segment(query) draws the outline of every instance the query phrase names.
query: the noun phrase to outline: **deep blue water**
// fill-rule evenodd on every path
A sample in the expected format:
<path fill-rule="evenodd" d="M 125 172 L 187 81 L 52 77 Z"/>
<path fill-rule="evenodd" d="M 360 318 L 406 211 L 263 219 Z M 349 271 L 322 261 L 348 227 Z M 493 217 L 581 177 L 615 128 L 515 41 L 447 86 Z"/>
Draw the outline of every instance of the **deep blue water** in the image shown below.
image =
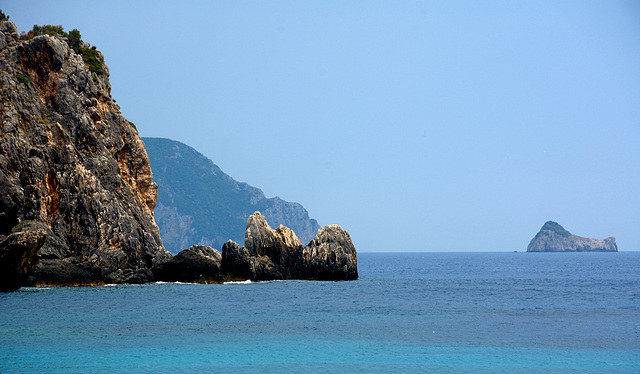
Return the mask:
<path fill-rule="evenodd" d="M 289 281 L 219 285 L 165 284 L 131 285 L 90 288 L 23 288 L 19 292 L 0 294 L 0 372 L 32 373 L 121 372 L 326 373 L 634 373 L 640 373 L 640 252 L 611 253 L 467 253 L 359 254 L 359 280 L 350 282 L 323 282 Z"/>

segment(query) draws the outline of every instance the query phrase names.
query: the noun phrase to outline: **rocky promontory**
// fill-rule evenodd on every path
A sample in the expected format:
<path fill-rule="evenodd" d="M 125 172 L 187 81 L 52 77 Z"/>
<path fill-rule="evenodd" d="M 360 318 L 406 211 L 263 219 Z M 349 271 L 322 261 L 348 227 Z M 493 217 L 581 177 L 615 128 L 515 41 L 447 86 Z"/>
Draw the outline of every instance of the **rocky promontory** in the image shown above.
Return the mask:
<path fill-rule="evenodd" d="M 571 234 L 556 222 L 547 221 L 541 229 L 531 241 L 527 248 L 527 252 L 617 252 L 618 250 L 614 237 L 609 237 L 604 239 L 586 238 Z"/>
<path fill-rule="evenodd" d="M 0 245 L 0 291 L 12 291 L 24 286 L 85 286 L 115 283 L 142 283 L 154 281 L 173 281 L 217 283 L 227 280 L 313 279 L 322 280 L 348 280 L 357 278 L 356 252 L 348 233 L 335 225 L 321 228 L 308 246 L 301 245 L 294 232 L 282 225 L 273 231 L 259 212 L 251 215 L 248 220 L 244 248 L 228 241 L 221 252 L 207 246 L 194 246 L 173 256 L 163 246 L 153 214 L 158 199 L 157 186 L 153 181 L 148 154 L 135 126 L 124 118 L 110 91 L 109 72 L 101 52 L 80 39 L 80 31 L 64 32 L 61 26 L 36 26 L 27 34 L 19 36 L 16 26 L 1 14 L 0 29 Z M 309 219 L 304 231 L 314 226 Z"/>
<path fill-rule="evenodd" d="M 118 106 L 111 96 L 108 69 L 100 51 L 83 42 L 77 30 L 65 34 L 60 26 L 37 26 L 27 35 L 20 37 L 14 23 L 5 20 L 0 23 L 0 173 L 0 289 L 9 290 L 21 286 L 65 285 L 98 285 L 108 283 L 137 283 L 153 281 L 152 266 L 171 257 L 162 244 L 153 214 L 157 199 L 157 188 L 153 181 L 147 153 L 134 125 L 123 117 Z"/>
<path fill-rule="evenodd" d="M 282 225 L 274 230 L 268 224 L 264 216 L 259 211 L 248 217 L 243 248 L 231 240 L 223 244 L 222 253 L 205 246 L 194 246 L 177 254 L 173 259 L 157 265 L 153 270 L 156 280 L 210 283 L 226 281 L 242 281 L 246 280 L 257 281 L 298 279 L 303 280 L 354 280 L 358 278 L 356 250 L 348 233 L 337 225 L 331 225 L 320 228 L 315 237 L 307 246 L 302 245 L 294 232 L 290 229 Z M 187 261 L 191 262 L 188 266 L 184 266 Z"/>

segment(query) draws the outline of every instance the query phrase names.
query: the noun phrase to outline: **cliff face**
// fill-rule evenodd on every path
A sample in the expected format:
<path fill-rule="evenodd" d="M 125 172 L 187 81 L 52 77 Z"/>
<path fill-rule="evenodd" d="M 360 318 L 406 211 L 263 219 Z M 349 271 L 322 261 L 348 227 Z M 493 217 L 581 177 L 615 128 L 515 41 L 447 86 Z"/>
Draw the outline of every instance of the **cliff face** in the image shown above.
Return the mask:
<path fill-rule="evenodd" d="M 527 248 L 527 252 L 617 252 L 617 246 L 614 237 L 602 239 L 586 238 L 571 234 L 556 222 L 550 221 L 545 223 L 541 229 L 531 241 Z"/>
<path fill-rule="evenodd" d="M 154 179 L 158 185 L 159 198 L 155 216 L 165 248 L 174 253 L 193 244 L 205 245 L 219 249 L 229 239 L 238 242 L 243 241 L 246 217 L 257 211 L 261 211 L 266 219 L 276 226 L 281 225 L 289 227 L 296 232 L 303 243 L 311 241 L 319 228 L 317 221 L 310 219 L 307 211 L 302 205 L 285 201 L 279 198 L 266 198 L 260 189 L 238 182 L 223 172 L 209 159 L 189 146 L 169 139 L 155 138 L 142 138 L 145 142 L 154 173 Z"/>
<path fill-rule="evenodd" d="M 110 94 L 109 71 L 100 52 L 85 45 L 84 49 L 70 48 L 68 39 L 61 36 L 42 35 L 29 40 L 19 40 L 16 25 L 4 20 L 0 25 L 0 92 L 2 99 L 0 110 L 0 260 L 5 267 L 9 262 L 3 255 L 9 243 L 33 230 L 43 233 L 46 238 L 36 251 L 36 258 L 25 263 L 35 264 L 23 274 L 23 285 L 67 285 L 152 281 L 151 266 L 165 260 L 171 256 L 163 247 L 153 216 L 157 193 L 145 147 L 134 126 L 124 118 Z"/>

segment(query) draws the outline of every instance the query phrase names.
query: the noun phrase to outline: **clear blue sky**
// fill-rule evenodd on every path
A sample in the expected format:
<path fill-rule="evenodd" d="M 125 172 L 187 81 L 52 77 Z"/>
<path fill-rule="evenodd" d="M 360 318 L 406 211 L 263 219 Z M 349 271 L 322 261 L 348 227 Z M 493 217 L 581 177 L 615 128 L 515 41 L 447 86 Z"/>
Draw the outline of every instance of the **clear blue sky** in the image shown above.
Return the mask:
<path fill-rule="evenodd" d="M 301 203 L 321 225 L 337 223 L 350 232 L 358 251 L 523 251 L 546 220 L 555 220 L 577 235 L 601 238 L 615 235 L 620 250 L 640 250 L 640 1 L 101 1 L 30 1 L 2 1 L 1 7 L 22 30 L 27 31 L 35 24 L 63 25 L 67 31 L 78 27 L 84 40 L 98 47 L 105 55 L 111 75 L 112 93 L 126 118 L 135 123 L 141 135 L 179 140 L 204 153 L 232 177 L 263 189 L 266 195 Z"/>

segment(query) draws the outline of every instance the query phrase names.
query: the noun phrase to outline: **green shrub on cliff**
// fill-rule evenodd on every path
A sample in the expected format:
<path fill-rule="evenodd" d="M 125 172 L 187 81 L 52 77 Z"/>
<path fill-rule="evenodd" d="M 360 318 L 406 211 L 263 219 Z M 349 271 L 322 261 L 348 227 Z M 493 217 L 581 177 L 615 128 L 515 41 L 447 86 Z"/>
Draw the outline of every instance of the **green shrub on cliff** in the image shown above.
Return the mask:
<path fill-rule="evenodd" d="M 22 83 L 28 86 L 29 84 L 29 80 L 23 75 L 18 73 L 16 76 L 17 80 Z"/>
<path fill-rule="evenodd" d="M 34 25 L 32 30 L 26 34 L 32 37 L 42 35 L 59 35 L 67 38 L 70 47 L 80 53 L 81 46 L 83 42 L 79 30 L 75 29 L 67 33 L 61 25 L 56 26 L 52 25 Z"/>
<path fill-rule="evenodd" d="M 74 29 L 67 34 L 68 42 L 70 47 L 79 52 L 80 49 L 83 42 L 81 39 L 81 35 L 79 31 L 80 30 Z"/>
<path fill-rule="evenodd" d="M 137 128 L 133 122 L 129 121 L 128 120 L 129 125 L 134 129 L 137 134 L 138 132 Z"/>
<path fill-rule="evenodd" d="M 0 22 L 7 20 L 9 20 L 9 16 L 5 15 L 1 9 L 0 12 Z"/>
<path fill-rule="evenodd" d="M 82 47 L 83 43 L 79 29 L 74 29 L 67 33 L 61 25 L 34 25 L 32 30 L 25 35 L 21 35 L 21 39 L 25 40 L 37 36 L 44 35 L 48 35 L 52 36 L 57 35 L 67 38 L 69 46 L 82 56 L 85 63 L 89 68 L 91 72 L 95 73 L 99 76 L 104 75 L 103 63 L 103 59 L 95 48 L 86 48 Z M 2 13 L 0 19 L 4 16 L 7 20 L 9 16 L 6 16 Z"/>
<path fill-rule="evenodd" d="M 90 71 L 100 76 L 104 74 L 102 57 L 98 53 L 98 51 L 92 48 L 81 48 L 81 53 L 83 57 L 84 63 L 88 66 Z"/>
<path fill-rule="evenodd" d="M 38 25 L 34 25 L 32 30 L 28 32 L 30 33 L 28 34 L 33 34 L 34 36 L 45 35 L 51 35 L 49 36 L 58 35 L 65 36 L 66 38 L 67 34 L 64 31 L 62 26 L 60 25 L 56 26 L 52 25 L 44 25 L 40 26 Z"/>

